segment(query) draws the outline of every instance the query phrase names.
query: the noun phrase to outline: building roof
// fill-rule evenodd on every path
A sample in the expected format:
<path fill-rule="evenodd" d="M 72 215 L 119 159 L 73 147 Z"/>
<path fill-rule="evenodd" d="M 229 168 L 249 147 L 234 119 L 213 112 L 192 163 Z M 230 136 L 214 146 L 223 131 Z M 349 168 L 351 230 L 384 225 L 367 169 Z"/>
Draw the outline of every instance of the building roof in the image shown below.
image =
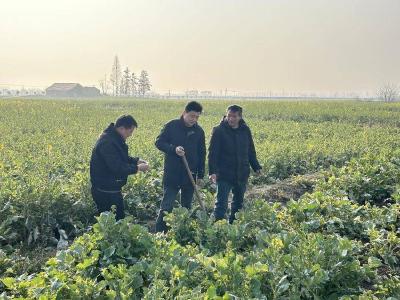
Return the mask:
<path fill-rule="evenodd" d="M 63 91 L 66 91 L 74 89 L 76 87 L 83 87 L 78 83 L 54 83 L 49 87 L 45 90 Z"/>
<path fill-rule="evenodd" d="M 87 86 L 83 87 L 86 91 L 87 90 L 99 91 L 99 89 L 95 87 L 85 87 Z"/>

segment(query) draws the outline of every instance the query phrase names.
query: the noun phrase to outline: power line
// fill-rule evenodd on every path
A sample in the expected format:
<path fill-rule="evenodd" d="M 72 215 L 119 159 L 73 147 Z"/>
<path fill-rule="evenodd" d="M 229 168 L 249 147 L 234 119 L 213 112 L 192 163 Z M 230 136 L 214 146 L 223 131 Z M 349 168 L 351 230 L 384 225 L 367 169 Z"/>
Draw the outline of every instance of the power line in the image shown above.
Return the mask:
<path fill-rule="evenodd" d="M 7 87 L 12 87 L 29 88 L 38 88 L 43 89 L 46 87 L 44 86 L 38 86 L 32 85 L 20 84 L 4 83 L 0 83 L 0 86 Z"/>

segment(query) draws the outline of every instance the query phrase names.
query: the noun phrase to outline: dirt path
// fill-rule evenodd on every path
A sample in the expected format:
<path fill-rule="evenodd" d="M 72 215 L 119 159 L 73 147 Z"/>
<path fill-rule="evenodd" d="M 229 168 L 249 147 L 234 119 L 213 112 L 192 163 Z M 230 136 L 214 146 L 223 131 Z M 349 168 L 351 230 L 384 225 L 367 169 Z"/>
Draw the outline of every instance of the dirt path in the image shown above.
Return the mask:
<path fill-rule="evenodd" d="M 318 179 L 322 178 L 322 175 L 319 173 L 311 173 L 313 174 L 300 175 L 296 176 L 274 183 L 275 184 L 256 186 L 250 187 L 246 195 L 246 199 L 263 199 L 269 202 L 279 202 L 286 203 L 291 199 L 298 200 L 304 193 L 312 191 Z"/>

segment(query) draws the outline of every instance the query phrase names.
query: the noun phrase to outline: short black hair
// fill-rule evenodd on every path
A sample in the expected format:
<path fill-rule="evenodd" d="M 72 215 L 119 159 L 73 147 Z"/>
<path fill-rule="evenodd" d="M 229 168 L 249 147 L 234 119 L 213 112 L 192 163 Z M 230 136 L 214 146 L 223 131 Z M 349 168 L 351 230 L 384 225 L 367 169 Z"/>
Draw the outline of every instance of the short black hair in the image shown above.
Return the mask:
<path fill-rule="evenodd" d="M 242 111 L 243 111 L 242 107 L 238 105 L 230 105 L 229 107 L 228 105 L 227 111 L 230 111 L 234 113 L 238 112 L 240 116 L 242 115 Z"/>
<path fill-rule="evenodd" d="M 115 128 L 122 127 L 129 129 L 133 127 L 137 128 L 138 126 L 138 125 L 135 119 L 130 115 L 121 115 L 120 118 L 119 116 L 115 122 Z"/>
<path fill-rule="evenodd" d="M 185 107 L 185 112 L 195 111 L 196 112 L 202 113 L 203 108 L 201 104 L 195 101 L 190 101 L 192 102 L 187 103 Z"/>

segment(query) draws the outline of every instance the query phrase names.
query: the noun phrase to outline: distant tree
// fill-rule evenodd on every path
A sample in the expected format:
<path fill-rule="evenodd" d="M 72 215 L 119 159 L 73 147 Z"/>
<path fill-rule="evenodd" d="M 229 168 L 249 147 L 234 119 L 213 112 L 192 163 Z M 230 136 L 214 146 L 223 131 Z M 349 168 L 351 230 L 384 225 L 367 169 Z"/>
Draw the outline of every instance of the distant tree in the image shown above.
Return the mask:
<path fill-rule="evenodd" d="M 122 83 L 123 79 L 121 77 L 121 81 L 119 86 L 119 90 L 118 94 L 119 96 L 124 95 L 123 84 Z"/>
<path fill-rule="evenodd" d="M 118 56 L 115 56 L 114 60 L 110 77 L 110 82 L 112 86 L 113 92 L 113 96 L 118 96 L 120 93 L 120 88 L 121 74 L 121 70 L 119 61 Z"/>
<path fill-rule="evenodd" d="M 130 83 L 131 95 L 135 97 L 138 95 L 138 79 L 135 74 L 136 73 L 132 72 L 130 78 Z"/>
<path fill-rule="evenodd" d="M 151 86 L 149 78 L 147 71 L 143 70 L 141 73 L 138 84 L 138 88 L 139 94 L 140 96 L 144 96 L 147 91 L 150 91 Z"/>
<path fill-rule="evenodd" d="M 399 95 L 399 91 L 396 85 L 389 83 L 387 83 L 380 88 L 378 92 L 378 97 L 385 102 L 391 102 L 395 101 L 398 97 Z"/>
<path fill-rule="evenodd" d="M 99 84 L 102 95 L 107 95 L 109 87 L 109 83 L 107 79 L 107 74 L 105 74 L 103 79 L 101 79 L 99 80 Z"/>
<path fill-rule="evenodd" d="M 126 67 L 126 68 L 123 75 L 121 85 L 122 90 L 122 94 L 125 96 L 130 96 L 131 90 L 131 77 L 130 72 L 128 67 Z"/>

